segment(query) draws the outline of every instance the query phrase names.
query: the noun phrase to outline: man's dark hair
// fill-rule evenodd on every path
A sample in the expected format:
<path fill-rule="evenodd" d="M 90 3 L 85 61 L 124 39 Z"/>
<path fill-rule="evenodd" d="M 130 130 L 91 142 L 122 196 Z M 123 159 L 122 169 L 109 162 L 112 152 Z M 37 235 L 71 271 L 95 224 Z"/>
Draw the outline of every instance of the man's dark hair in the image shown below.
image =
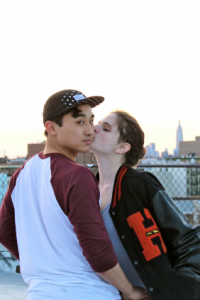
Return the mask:
<path fill-rule="evenodd" d="M 68 114 L 71 113 L 71 114 L 73 118 L 77 118 L 78 117 L 80 112 L 82 111 L 76 107 L 75 107 L 71 109 L 70 109 L 59 115 L 52 120 L 48 120 L 53 122 L 55 123 L 61 127 L 62 127 L 63 123 L 63 117 Z M 45 128 L 44 134 L 47 138 L 48 135 L 48 133 Z"/>

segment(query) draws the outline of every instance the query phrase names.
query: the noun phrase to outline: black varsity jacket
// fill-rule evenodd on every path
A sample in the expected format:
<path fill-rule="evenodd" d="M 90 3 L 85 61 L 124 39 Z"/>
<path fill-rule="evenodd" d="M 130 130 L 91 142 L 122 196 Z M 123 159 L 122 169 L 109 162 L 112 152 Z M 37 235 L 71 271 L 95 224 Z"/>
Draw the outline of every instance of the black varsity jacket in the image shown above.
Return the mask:
<path fill-rule="evenodd" d="M 116 176 L 114 186 L 111 206 L 109 212 L 122 243 L 131 261 L 141 278 L 149 293 L 154 300 L 200 300 L 200 226 L 194 226 L 188 222 L 186 218 L 166 192 L 164 188 L 158 180 L 153 174 L 146 172 L 141 172 L 131 168 L 122 165 Z"/>

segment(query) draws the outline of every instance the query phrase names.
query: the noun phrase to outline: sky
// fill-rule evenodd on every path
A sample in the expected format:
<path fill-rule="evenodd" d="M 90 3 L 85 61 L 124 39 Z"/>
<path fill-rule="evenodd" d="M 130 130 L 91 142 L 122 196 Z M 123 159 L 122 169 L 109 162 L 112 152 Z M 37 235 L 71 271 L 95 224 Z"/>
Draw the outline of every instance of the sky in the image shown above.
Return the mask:
<path fill-rule="evenodd" d="M 12 0 L 0 2 L 0 37 L 1 41 L 0 56 L 0 158 L 6 155 L 10 158 L 27 155 L 27 144 L 45 140 L 42 119 L 43 105 L 50 95 L 60 90 L 67 89 L 77 89 L 87 96 L 100 95 L 106 97 L 104 103 L 94 109 L 96 123 L 112 110 L 117 108 L 125 110 L 132 114 L 139 122 L 145 133 L 145 145 L 154 142 L 158 151 L 163 151 L 166 147 L 171 154 L 176 145 L 176 134 L 179 118 L 182 126 L 184 140 L 195 140 L 195 136 L 200 136 L 200 1 L 154 0 L 103 0 L 99 1 L 91 0 Z"/>

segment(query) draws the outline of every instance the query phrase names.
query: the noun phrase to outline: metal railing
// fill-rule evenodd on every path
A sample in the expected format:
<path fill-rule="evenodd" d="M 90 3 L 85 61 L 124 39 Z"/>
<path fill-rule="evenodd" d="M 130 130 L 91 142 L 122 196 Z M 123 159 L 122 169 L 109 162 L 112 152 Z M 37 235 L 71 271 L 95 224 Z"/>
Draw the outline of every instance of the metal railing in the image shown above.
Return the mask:
<path fill-rule="evenodd" d="M 170 165 L 168 164 L 164 165 L 140 164 L 137 166 L 137 170 L 141 171 L 145 171 L 153 173 L 158 179 L 164 187 L 167 192 L 172 198 L 179 208 L 186 216 L 192 224 L 200 224 L 200 164 L 191 165 L 191 164 Z M 12 175 L 21 165 L 19 166 L 8 166 L 0 167 L 0 206 L 8 187 L 9 181 Z M 9 269 L 16 265 L 15 259 L 8 251 L 2 250 L 0 252 L 0 262 L 4 263 Z M 98 170 L 98 165 L 85 165 L 92 170 L 95 175 Z"/>
<path fill-rule="evenodd" d="M 10 178 L 15 171 L 20 167 L 22 166 L 20 165 L 15 165 L 13 166 L 0 166 L 0 207 L 2 202 L 2 201 L 7 190 Z"/>
<path fill-rule="evenodd" d="M 153 173 L 158 179 L 164 187 L 167 192 L 171 197 L 179 208 L 186 216 L 191 223 L 196 224 L 200 224 L 200 164 L 181 164 L 149 165 L 141 164 L 136 168 L 141 171 L 147 171 Z M 194 180 L 195 182 L 195 187 L 194 184 Z"/>
<path fill-rule="evenodd" d="M 145 171 L 153 173 L 158 179 L 164 187 L 167 192 L 172 198 L 175 202 L 179 208 L 187 217 L 191 223 L 196 224 L 200 224 L 200 164 L 160 164 L 162 165 L 154 164 L 139 164 L 136 169 L 140 171 Z M 8 187 L 9 181 L 11 176 L 20 166 L 5 166 L 0 168 L 0 206 L 2 201 Z M 89 168 L 96 174 L 98 170 L 98 166 L 93 164 L 89 165 L 84 165 Z"/>

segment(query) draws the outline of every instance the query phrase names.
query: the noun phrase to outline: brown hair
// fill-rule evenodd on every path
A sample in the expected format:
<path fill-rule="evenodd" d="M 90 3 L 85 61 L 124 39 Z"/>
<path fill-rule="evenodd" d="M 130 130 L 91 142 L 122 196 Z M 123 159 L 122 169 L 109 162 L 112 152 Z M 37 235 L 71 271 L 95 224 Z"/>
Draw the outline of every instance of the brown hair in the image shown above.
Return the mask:
<path fill-rule="evenodd" d="M 72 117 L 77 118 L 79 113 L 82 111 L 80 110 L 76 107 L 75 107 L 71 109 L 70 109 L 59 115 L 52 120 L 49 120 L 55 123 L 61 127 L 63 124 L 63 117 L 68 114 L 71 113 L 72 115 Z M 48 133 L 45 128 L 44 134 L 47 138 L 48 135 Z"/>
<path fill-rule="evenodd" d="M 120 110 L 116 110 L 111 112 L 111 113 L 115 113 L 117 115 L 117 119 L 118 129 L 120 135 L 119 140 L 119 142 L 126 142 L 130 144 L 131 148 L 128 152 L 125 153 L 125 165 L 130 166 L 136 166 L 146 153 L 146 150 L 144 146 L 144 133 L 136 119 L 128 113 L 124 111 Z"/>

